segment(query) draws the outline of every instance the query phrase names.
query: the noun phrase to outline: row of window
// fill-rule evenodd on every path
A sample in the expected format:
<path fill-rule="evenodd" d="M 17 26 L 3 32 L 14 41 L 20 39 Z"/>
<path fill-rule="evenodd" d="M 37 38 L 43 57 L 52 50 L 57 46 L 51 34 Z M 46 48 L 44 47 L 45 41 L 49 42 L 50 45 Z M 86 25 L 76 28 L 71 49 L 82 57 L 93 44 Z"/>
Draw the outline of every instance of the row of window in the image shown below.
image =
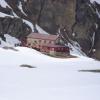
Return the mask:
<path fill-rule="evenodd" d="M 68 50 L 70 49 L 66 48 L 56 47 L 58 48 L 52 47 L 53 48 L 49 47 L 43 47 L 43 49 L 53 50 L 58 51 L 70 51 Z"/>
<path fill-rule="evenodd" d="M 46 43 L 53 44 L 54 42 L 55 41 L 51 41 L 43 40 L 34 40 L 34 43 L 43 43 L 48 44 Z"/>

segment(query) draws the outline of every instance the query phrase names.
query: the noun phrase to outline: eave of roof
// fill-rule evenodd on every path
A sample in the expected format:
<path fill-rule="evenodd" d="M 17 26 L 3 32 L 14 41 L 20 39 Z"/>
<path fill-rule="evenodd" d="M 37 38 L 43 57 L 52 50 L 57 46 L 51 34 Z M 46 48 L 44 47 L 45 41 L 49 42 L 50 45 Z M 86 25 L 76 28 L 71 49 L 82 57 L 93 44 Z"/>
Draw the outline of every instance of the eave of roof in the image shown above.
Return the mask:
<path fill-rule="evenodd" d="M 36 33 L 32 33 L 28 35 L 27 38 L 39 39 L 46 40 L 54 40 L 58 39 L 59 36 L 57 35 L 52 35 L 44 34 Z"/>

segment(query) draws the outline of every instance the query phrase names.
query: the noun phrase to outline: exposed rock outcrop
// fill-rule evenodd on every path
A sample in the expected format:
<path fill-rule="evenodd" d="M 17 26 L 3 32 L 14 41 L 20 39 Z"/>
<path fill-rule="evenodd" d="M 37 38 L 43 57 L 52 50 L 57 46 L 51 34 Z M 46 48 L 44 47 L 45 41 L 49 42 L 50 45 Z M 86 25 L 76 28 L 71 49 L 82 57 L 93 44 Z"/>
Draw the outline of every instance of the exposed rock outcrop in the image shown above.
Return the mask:
<path fill-rule="evenodd" d="M 24 37 L 25 36 L 31 32 L 31 30 L 29 26 L 24 23 L 23 23 L 22 19 L 16 18 L 7 17 L 5 18 L 0 18 L 0 34 L 9 34 L 15 37 L 20 38 Z"/>

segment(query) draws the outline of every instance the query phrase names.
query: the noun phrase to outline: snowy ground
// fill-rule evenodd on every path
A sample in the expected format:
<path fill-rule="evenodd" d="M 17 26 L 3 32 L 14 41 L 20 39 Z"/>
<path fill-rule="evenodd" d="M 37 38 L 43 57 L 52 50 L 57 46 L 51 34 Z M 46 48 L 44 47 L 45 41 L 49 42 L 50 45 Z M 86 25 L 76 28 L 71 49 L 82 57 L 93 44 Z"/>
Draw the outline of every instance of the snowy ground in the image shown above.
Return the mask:
<path fill-rule="evenodd" d="M 62 59 L 49 57 L 38 52 L 34 50 L 27 48 L 17 47 L 16 49 L 20 51 L 6 50 L 0 48 L 0 100 L 100 100 L 100 74 L 98 73 L 91 73 L 79 72 L 79 70 L 88 69 L 100 69 L 100 62 L 94 60 L 89 58 L 83 57 L 78 58 Z M 37 67 L 35 68 L 23 68 L 19 66 L 22 64 L 27 64 Z"/>
<path fill-rule="evenodd" d="M 20 45 L 21 43 L 17 38 L 13 37 L 8 34 L 4 34 L 4 36 L 6 40 L 5 41 L 0 38 L 0 47 L 6 47 L 4 46 L 12 47 L 16 45 Z"/>

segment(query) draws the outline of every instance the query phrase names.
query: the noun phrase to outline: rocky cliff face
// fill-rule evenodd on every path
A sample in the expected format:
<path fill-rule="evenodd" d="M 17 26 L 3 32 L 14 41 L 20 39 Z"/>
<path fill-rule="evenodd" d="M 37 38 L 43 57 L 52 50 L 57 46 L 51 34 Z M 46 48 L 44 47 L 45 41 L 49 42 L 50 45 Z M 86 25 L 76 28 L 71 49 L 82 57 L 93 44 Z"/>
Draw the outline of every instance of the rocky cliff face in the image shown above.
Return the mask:
<path fill-rule="evenodd" d="M 0 18 L 0 34 L 11 34 L 9 35 L 14 36 L 18 38 L 23 38 L 21 37 L 25 36 L 29 34 L 30 31 L 31 33 L 31 30 L 29 26 L 27 24 L 23 23 L 23 21 L 19 18 L 13 18 L 8 17 L 4 18 Z"/>
<path fill-rule="evenodd" d="M 77 41 L 80 45 L 81 46 L 83 51 L 88 55 L 93 57 L 96 58 L 100 59 L 100 51 L 99 53 L 100 49 L 99 51 L 100 44 L 99 40 L 100 40 L 99 32 L 100 28 L 100 14 L 99 16 L 100 8 L 99 10 L 100 5 L 95 2 L 93 4 L 89 1 L 91 0 L 77 0 L 76 9 L 76 21 L 72 28 L 72 36 L 73 40 Z"/>
<path fill-rule="evenodd" d="M 16 14 L 21 18 L 27 19 L 31 21 L 34 24 L 38 24 L 44 29 L 52 34 L 56 33 L 59 27 L 61 27 L 66 26 L 70 31 L 71 29 L 71 27 L 75 21 L 75 14 L 76 4 L 76 0 L 25 0 L 27 1 L 21 0 L 6 0 L 7 2 Z M 25 14 L 21 12 L 21 11 L 18 6 L 19 6 L 20 2 L 22 4 L 23 12 L 24 10 Z"/>
<path fill-rule="evenodd" d="M 72 41 L 74 41 L 78 42 L 84 52 L 89 56 L 100 59 L 100 36 L 100 14 L 99 16 L 100 8 L 100 4 L 96 3 L 98 2 L 91 3 L 90 0 L 4 0 L 7 4 L 7 6 L 6 7 L 0 6 L 0 12 L 2 12 L 15 17 L 11 18 L 12 17 L 0 18 L 0 34 L 9 33 L 19 38 L 24 36 L 31 32 L 32 31 L 30 27 L 25 23 L 24 23 L 22 19 L 28 20 L 28 21 L 32 22 L 34 26 L 37 24 L 41 26 L 43 29 L 52 34 L 56 34 L 60 29 L 60 33 L 63 34 L 63 35 L 67 41 L 73 43 Z"/>

